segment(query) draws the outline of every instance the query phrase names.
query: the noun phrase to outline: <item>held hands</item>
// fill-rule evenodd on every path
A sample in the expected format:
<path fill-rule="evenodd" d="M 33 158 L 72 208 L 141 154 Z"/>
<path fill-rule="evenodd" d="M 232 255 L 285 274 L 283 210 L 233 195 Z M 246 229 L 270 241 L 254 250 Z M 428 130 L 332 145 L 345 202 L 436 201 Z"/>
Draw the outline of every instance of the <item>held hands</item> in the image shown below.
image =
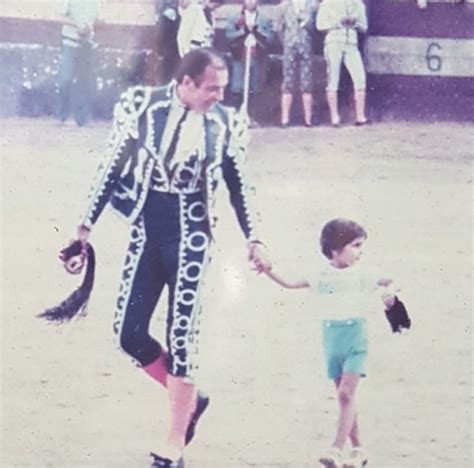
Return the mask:
<path fill-rule="evenodd" d="M 249 242 L 248 258 L 253 264 L 253 268 L 258 274 L 263 273 L 267 273 L 271 271 L 272 265 L 267 253 L 266 248 L 264 245 L 258 242 Z"/>

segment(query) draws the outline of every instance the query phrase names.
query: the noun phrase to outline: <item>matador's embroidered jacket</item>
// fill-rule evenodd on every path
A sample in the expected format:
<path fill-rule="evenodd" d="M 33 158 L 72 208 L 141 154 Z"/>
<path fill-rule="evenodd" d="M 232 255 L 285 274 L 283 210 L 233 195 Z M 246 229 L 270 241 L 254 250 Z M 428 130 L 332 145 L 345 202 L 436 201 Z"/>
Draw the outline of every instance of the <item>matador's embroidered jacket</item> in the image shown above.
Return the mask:
<path fill-rule="evenodd" d="M 82 222 L 86 227 L 91 228 L 98 218 L 109 201 L 114 209 L 130 223 L 134 223 L 141 212 L 152 183 L 155 190 L 171 193 L 187 193 L 204 192 L 206 196 L 209 224 L 213 218 L 209 212 L 213 205 L 214 193 L 222 175 L 229 190 L 231 203 L 236 213 L 241 228 L 247 240 L 256 240 L 254 217 L 251 211 L 241 167 L 245 153 L 247 127 L 238 118 L 233 110 L 217 104 L 204 115 L 205 139 L 205 159 L 191 155 L 187 160 L 179 162 L 170 174 L 165 167 L 160 146 L 170 106 L 174 84 L 162 88 L 142 87 L 133 87 L 122 95 L 114 110 L 114 120 L 112 134 L 106 150 L 105 159 L 99 167 L 89 198 L 90 202 Z"/>

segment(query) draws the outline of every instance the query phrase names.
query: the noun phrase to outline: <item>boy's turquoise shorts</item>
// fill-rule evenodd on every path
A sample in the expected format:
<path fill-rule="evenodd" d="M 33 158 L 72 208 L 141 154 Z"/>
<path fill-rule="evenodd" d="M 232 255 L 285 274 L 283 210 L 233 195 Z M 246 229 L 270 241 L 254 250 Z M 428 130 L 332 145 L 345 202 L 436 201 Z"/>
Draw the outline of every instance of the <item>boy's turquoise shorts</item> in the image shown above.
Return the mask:
<path fill-rule="evenodd" d="M 341 377 L 343 373 L 355 373 L 365 377 L 367 369 L 368 343 L 367 325 L 366 319 L 360 318 L 352 318 L 344 320 L 323 320 L 323 340 L 326 359 L 327 371 L 328 378 L 333 379 L 337 379 Z"/>

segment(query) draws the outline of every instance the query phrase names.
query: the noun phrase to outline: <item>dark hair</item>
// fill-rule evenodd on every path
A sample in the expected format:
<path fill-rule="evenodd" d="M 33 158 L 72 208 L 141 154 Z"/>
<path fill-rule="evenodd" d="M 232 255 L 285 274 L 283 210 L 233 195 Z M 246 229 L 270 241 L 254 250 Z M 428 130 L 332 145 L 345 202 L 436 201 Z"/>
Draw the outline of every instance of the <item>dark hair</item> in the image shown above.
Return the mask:
<path fill-rule="evenodd" d="M 334 219 L 325 224 L 321 232 L 320 243 L 322 252 L 328 259 L 332 259 L 333 251 L 340 251 L 347 245 L 357 238 L 366 238 L 367 234 L 363 227 L 353 221 L 345 219 L 339 218 L 338 219 Z"/>
<path fill-rule="evenodd" d="M 175 78 L 178 83 L 182 83 L 185 76 L 189 76 L 197 85 L 200 85 L 202 76 L 205 70 L 209 65 L 219 70 L 227 70 L 227 65 L 225 59 L 216 51 L 210 48 L 199 48 L 188 53 L 181 59 L 176 73 Z"/>

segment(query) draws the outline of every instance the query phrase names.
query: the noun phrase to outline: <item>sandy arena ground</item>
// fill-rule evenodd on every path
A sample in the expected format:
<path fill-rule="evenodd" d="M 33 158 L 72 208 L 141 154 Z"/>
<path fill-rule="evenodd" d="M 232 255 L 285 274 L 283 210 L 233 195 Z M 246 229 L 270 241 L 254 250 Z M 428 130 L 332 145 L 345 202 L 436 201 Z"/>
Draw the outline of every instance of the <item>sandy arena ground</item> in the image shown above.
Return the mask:
<path fill-rule="evenodd" d="M 313 264 L 319 228 L 328 218 L 350 215 L 365 225 L 369 232 L 366 261 L 401 280 L 403 297 L 413 319 L 413 329 L 407 334 L 392 336 L 382 313 L 374 317 L 369 376 L 360 386 L 359 409 L 363 438 L 371 454 L 371 468 L 467 468 L 472 466 L 472 239 L 472 127 L 452 124 L 381 124 L 366 128 L 262 129 L 253 131 L 247 170 L 257 186 L 258 203 L 262 216 L 261 231 L 278 269 L 291 275 L 301 274 Z M 98 257 L 97 279 L 87 318 L 64 326 L 51 326 L 34 317 L 37 313 L 59 301 L 78 284 L 78 278 L 66 276 L 56 257 L 59 249 L 72 237 L 109 130 L 107 123 L 97 123 L 82 130 L 71 124 L 61 127 L 51 120 L 10 119 L 1 121 L 2 203 L 2 436 L 1 467 L 70 468 L 147 467 L 147 453 L 158 446 L 167 418 L 165 393 L 117 351 L 111 329 L 116 294 L 128 237 L 127 227 L 108 210 L 92 234 Z M 196 439 L 186 452 L 186 468 L 316 468 L 318 455 L 333 441 L 337 407 L 332 384 L 325 377 L 319 331 L 319 316 L 308 293 L 282 290 L 249 270 L 244 243 L 221 186 L 217 239 L 205 291 L 199 384 L 212 395 L 211 407 L 201 423 Z M 152 325 L 156 335 L 161 337 L 163 310 L 160 306 Z"/>

